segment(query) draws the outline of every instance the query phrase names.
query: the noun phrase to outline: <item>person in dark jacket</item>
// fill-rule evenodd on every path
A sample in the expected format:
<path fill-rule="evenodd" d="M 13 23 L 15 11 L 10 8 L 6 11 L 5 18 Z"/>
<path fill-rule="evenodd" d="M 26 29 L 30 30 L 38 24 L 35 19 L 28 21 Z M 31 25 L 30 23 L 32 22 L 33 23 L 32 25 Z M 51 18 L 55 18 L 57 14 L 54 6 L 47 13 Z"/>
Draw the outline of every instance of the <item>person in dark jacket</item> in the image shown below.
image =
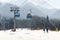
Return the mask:
<path fill-rule="evenodd" d="M 45 27 L 43 27 L 43 30 L 45 34 Z"/>
<path fill-rule="evenodd" d="M 48 27 L 46 27 L 46 31 L 48 34 Z"/>

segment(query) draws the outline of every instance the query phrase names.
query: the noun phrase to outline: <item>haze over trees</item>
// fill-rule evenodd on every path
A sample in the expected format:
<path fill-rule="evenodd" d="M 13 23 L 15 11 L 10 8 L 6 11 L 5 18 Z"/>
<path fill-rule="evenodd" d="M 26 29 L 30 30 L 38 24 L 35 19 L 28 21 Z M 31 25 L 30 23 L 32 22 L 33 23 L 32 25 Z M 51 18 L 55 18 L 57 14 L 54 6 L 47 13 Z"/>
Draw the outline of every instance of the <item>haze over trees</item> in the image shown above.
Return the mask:
<path fill-rule="evenodd" d="M 45 17 L 34 16 L 33 15 L 31 20 L 29 20 L 25 19 L 21 20 L 22 19 L 16 20 L 16 26 L 15 24 L 16 28 L 32 28 L 34 30 L 39 29 L 37 28 L 42 29 L 45 27 L 46 28 L 47 27 L 51 30 L 55 30 L 57 26 L 58 27 L 60 31 L 60 20 L 54 19 L 49 19 L 48 15 L 45 19 Z M 3 24 L 1 20 L 0 25 L 0 30 L 3 30 L 6 29 L 4 30 L 13 29 L 14 25 L 14 21 L 13 20 L 15 19 L 11 18 L 9 19 L 5 19 L 5 26 L 2 26 Z"/>

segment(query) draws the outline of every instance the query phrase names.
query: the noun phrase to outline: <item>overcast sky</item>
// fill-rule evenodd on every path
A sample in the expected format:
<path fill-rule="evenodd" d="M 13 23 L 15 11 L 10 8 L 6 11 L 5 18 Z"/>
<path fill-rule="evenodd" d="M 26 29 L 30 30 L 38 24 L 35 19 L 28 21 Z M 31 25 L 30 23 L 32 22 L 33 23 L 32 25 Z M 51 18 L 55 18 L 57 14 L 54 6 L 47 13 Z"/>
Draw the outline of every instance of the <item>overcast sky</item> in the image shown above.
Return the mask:
<path fill-rule="evenodd" d="M 58 8 L 59 10 L 60 6 L 60 0 L 28 0 L 29 2 L 33 2 L 35 4 L 42 1 L 45 2 L 43 1 L 47 2 L 55 8 Z M 6 3 L 10 3 L 17 4 L 24 3 L 22 2 L 26 0 L 0 0 L 0 2 Z"/>
<path fill-rule="evenodd" d="M 42 8 L 57 8 L 57 9 L 60 9 L 60 0 L 0 0 L 0 2 L 2 2 L 4 4 L 4 3 L 11 3 L 11 4 L 14 4 L 18 6 L 22 5 L 22 4 L 25 4 L 26 2 L 30 2 L 37 6 L 36 7 L 40 8 L 39 7 L 42 7 Z M 59 16 L 56 16 L 56 17 L 59 17 L 60 20 L 60 15 L 59 15 L 60 13 L 56 14 L 59 15 Z M 50 14 L 51 14 L 51 13 L 46 13 L 46 15 L 50 15 L 51 16 Z M 52 16 L 54 16 L 55 18 L 54 13 L 52 13 Z M 3 11 L 1 15 L 5 16 L 3 14 Z M 23 16 L 23 13 L 22 16 Z M 40 6 L 38 7 L 38 6 Z M 12 16 L 14 16 L 12 15 Z M 43 7 L 42 7 L 43 6 Z M 6 14 L 7 14 L 7 13 Z M 7 16 L 7 15 L 6 16 Z"/>

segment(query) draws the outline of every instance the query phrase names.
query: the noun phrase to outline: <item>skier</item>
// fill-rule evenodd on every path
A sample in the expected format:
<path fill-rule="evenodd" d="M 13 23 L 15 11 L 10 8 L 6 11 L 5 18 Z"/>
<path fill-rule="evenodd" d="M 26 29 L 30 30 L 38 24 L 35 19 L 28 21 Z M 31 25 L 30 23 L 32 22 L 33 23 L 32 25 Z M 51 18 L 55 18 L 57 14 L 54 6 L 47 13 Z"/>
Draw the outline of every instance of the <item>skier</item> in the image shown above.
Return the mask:
<path fill-rule="evenodd" d="M 45 34 L 45 27 L 43 27 L 43 30 Z"/>
<path fill-rule="evenodd" d="M 48 27 L 46 27 L 46 30 L 48 34 Z"/>
<path fill-rule="evenodd" d="M 58 32 L 58 27 L 56 27 L 56 32 Z"/>

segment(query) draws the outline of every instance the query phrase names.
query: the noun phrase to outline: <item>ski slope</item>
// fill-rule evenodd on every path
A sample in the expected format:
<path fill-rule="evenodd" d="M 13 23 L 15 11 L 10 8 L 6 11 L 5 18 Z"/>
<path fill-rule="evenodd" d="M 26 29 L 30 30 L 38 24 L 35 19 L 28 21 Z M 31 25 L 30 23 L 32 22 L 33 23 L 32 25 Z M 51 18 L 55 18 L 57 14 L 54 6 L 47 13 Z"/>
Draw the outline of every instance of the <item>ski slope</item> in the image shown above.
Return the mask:
<path fill-rule="evenodd" d="M 11 30 L 2 31 L 4 30 L 0 31 L 0 40 L 60 40 L 60 31 L 58 32 L 53 31 L 49 31 L 49 33 L 45 32 L 44 34 L 43 30 L 30 30 L 26 29 L 20 30 L 22 29 L 17 29 L 17 31 L 16 32 L 12 32 Z"/>

